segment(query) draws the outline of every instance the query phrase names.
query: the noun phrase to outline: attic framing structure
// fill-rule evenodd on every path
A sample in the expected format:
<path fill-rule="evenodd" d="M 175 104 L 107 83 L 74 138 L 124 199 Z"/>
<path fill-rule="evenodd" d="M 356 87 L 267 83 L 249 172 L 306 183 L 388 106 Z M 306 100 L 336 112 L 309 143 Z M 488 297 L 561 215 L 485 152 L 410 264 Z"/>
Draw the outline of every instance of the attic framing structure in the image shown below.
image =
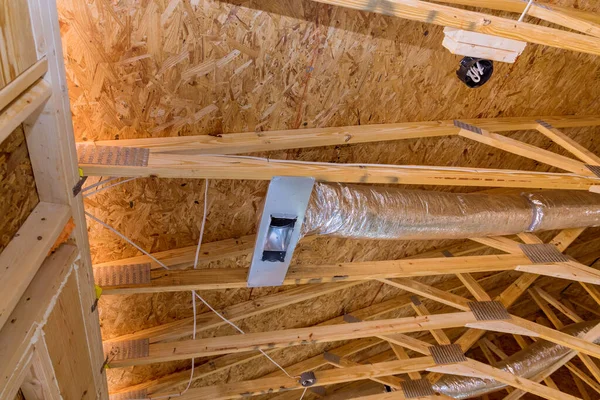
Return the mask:
<path fill-rule="evenodd" d="M 274 310 L 370 280 L 376 280 L 414 294 L 415 298 L 386 302 L 314 327 L 192 340 L 183 339 L 192 333 L 193 317 L 136 332 L 104 342 L 108 352 L 136 343 L 145 346 L 143 354 L 114 360 L 109 364 L 114 368 L 168 361 L 217 356 L 209 365 L 196 367 L 193 380 L 262 356 L 257 349 L 269 352 L 282 347 L 346 340 L 354 340 L 348 344 L 286 368 L 294 374 L 315 371 L 318 387 L 370 378 L 396 388 L 396 392 L 371 398 L 407 399 L 406 382 L 393 375 L 408 373 L 413 380 L 425 373 L 429 382 L 435 382 L 444 372 L 456 375 L 491 377 L 514 388 L 506 398 L 517 399 L 527 392 L 549 399 L 576 398 L 559 391 L 550 383 L 552 373 L 564 365 L 595 389 L 600 370 L 590 357 L 600 358 L 600 346 L 513 315 L 491 320 L 482 320 L 475 311 L 474 306 L 496 304 L 507 310 L 528 292 L 557 328 L 563 328 L 549 304 L 575 321 L 582 322 L 574 310 L 533 284 L 542 276 L 577 282 L 598 302 L 600 274 L 592 265 L 599 256 L 587 246 L 569 247 L 585 229 L 569 229 L 561 232 L 548 243 L 531 233 L 522 233 L 515 237 L 471 238 L 478 245 L 459 253 L 451 248 L 403 260 L 339 263 L 328 265 L 301 265 L 290 268 L 283 285 L 299 285 L 293 290 L 268 296 L 259 305 L 239 304 L 221 311 L 234 321 Z M 594 172 L 600 159 L 564 134 L 559 128 L 599 125 L 599 117 L 538 117 L 394 124 L 364 127 L 318 128 L 302 131 L 227 134 L 217 137 L 206 136 L 97 142 L 96 146 L 128 146 L 149 150 L 147 166 L 123 166 L 82 163 L 81 167 L 86 175 L 134 177 L 177 177 L 247 179 L 269 179 L 275 176 L 312 176 L 321 181 L 400 184 L 471 185 L 496 188 L 501 191 L 517 188 L 548 188 L 598 191 L 600 179 Z M 245 152 L 444 135 L 457 135 L 562 169 L 566 173 L 541 173 L 524 171 L 412 166 L 354 165 L 284 161 L 237 156 Z M 563 363 L 530 380 L 519 378 L 491 366 L 469 359 L 442 365 L 432 359 L 433 346 L 406 334 L 430 331 L 440 346 L 459 345 L 463 353 L 476 344 L 488 350 L 481 340 L 487 331 L 540 338 L 571 348 L 585 363 L 590 372 L 580 370 L 566 358 Z M 165 271 L 149 257 L 141 256 L 94 265 L 97 276 L 115 267 L 145 264 L 150 271 L 146 282 L 103 286 L 103 294 L 108 295 L 246 287 L 247 269 L 192 269 L 194 247 L 151 254 L 171 269 Z M 229 399 L 278 392 L 281 399 L 295 399 L 303 388 L 297 379 L 274 373 L 258 380 L 190 389 L 179 397 L 186 399 Z M 558 155 L 495 132 L 535 129 L 566 149 L 581 161 Z M 118 391 L 123 395 L 141 390 L 149 398 L 178 393 L 175 388 L 188 380 L 190 371 L 184 372 Z M 471 274 L 478 272 L 502 273 L 510 270 L 524 272 L 517 280 L 496 296 L 491 296 Z M 205 259 L 252 253 L 253 236 L 205 245 Z M 384 341 L 389 342 L 397 359 L 370 364 L 357 364 L 346 357 Z M 453 275 L 458 277 L 473 299 L 410 279 L 416 276 Z M 536 259 L 529 254 L 529 246 L 541 246 L 560 255 L 566 251 L 567 257 L 551 261 Z M 380 320 L 377 315 L 408 305 L 414 307 L 416 317 Z M 418 298 L 430 299 L 460 312 L 431 315 Z M 218 316 L 207 312 L 200 331 L 225 324 Z M 452 343 L 443 330 L 458 327 L 470 328 Z M 504 253 L 497 255 L 472 255 L 483 247 L 491 247 Z M 318 371 L 323 365 L 333 365 L 337 369 Z"/>

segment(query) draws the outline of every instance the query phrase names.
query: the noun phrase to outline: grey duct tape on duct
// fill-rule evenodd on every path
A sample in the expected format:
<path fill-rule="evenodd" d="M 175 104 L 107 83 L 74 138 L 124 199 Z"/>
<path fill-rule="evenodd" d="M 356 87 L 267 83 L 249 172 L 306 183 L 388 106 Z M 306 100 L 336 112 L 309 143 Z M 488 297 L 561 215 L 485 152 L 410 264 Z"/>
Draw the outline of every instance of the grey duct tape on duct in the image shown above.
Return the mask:
<path fill-rule="evenodd" d="M 569 353 L 571 349 L 543 340 L 539 340 L 528 347 L 497 363 L 495 367 L 520 377 L 531 378 L 543 371 L 547 370 Z M 457 399 L 465 399 L 482 396 L 482 395 L 503 389 L 506 385 L 491 379 L 486 379 L 471 377 L 464 377 L 452 375 L 445 375 L 433 385 L 433 390 Z M 597 325 L 600 321 L 591 321 L 570 325 L 560 330 L 571 335 L 580 337 Z M 600 337 L 593 342 L 600 344 Z"/>
<path fill-rule="evenodd" d="M 315 183 L 302 228 L 303 235 L 328 235 L 340 237 L 362 239 L 401 239 L 405 240 L 426 239 L 453 239 L 505 235 L 546 230 L 600 226 L 600 195 L 591 192 L 555 190 L 509 194 L 493 194 L 473 193 L 467 194 L 426 191 L 415 191 L 377 186 L 348 185 L 331 183 Z"/>

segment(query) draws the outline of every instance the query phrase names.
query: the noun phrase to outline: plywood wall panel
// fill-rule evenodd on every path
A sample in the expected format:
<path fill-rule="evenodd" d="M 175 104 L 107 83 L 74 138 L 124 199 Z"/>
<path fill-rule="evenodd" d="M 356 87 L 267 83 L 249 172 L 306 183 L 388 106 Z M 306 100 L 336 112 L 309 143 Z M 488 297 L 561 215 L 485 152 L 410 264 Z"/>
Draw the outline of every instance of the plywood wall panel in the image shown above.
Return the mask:
<path fill-rule="evenodd" d="M 0 246 L 0 252 L 4 249 L 35 207 L 39 201 L 32 168 L 22 127 L 20 126 L 11 133 L 7 139 L 0 144 L 0 200 Z"/>
<path fill-rule="evenodd" d="M 0 0 L 0 88 L 5 86 L 37 61 L 36 45 L 34 39 L 29 12 L 28 2 L 24 0 Z"/>

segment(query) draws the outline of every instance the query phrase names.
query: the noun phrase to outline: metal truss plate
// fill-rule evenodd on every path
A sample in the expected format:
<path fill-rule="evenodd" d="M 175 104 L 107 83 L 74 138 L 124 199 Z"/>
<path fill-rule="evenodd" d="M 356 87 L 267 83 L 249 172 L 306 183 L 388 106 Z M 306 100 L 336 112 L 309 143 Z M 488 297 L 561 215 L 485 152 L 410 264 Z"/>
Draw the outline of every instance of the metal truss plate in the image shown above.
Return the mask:
<path fill-rule="evenodd" d="M 419 297 L 412 295 L 414 296 L 410 296 L 410 299 L 412 303 L 416 306 L 420 306 L 422 303 Z"/>
<path fill-rule="evenodd" d="M 117 394 L 113 394 L 109 395 L 109 400 L 126 400 L 143 399 L 147 399 L 148 394 L 147 393 L 146 389 L 142 389 L 142 390 L 131 391 Z"/>
<path fill-rule="evenodd" d="M 435 395 L 435 393 L 430 382 L 426 379 L 420 379 L 418 380 L 408 380 L 401 382 L 401 388 L 404 394 L 405 398 L 410 399 L 415 398 L 426 397 Z"/>
<path fill-rule="evenodd" d="M 78 160 L 79 164 L 93 164 L 108 165 L 131 166 L 140 166 L 144 167 L 148 165 L 149 155 L 149 149 L 145 148 L 131 147 L 105 146 L 98 146 L 91 144 L 83 144 L 81 143 L 77 145 Z"/>
<path fill-rule="evenodd" d="M 542 120 L 536 120 L 537 123 L 542 126 L 548 129 L 553 129 L 553 126 L 547 122 Z"/>
<path fill-rule="evenodd" d="M 296 246 L 300 237 L 302 225 L 314 184 L 314 178 L 296 177 L 273 177 L 270 183 L 258 231 L 252 260 L 248 277 L 248 287 L 278 286 L 283 283 Z M 268 244 L 272 237 L 269 232 L 271 232 L 273 218 L 288 218 L 296 221 L 287 239 L 287 244 L 280 260 L 266 260 L 264 254 Z"/>
<path fill-rule="evenodd" d="M 343 317 L 344 322 L 349 323 L 353 323 L 362 322 L 362 320 L 350 314 L 345 314 Z"/>
<path fill-rule="evenodd" d="M 525 255 L 529 258 L 531 262 L 536 263 L 569 262 L 570 258 L 559 251 L 554 245 L 550 244 L 520 244 L 519 246 Z"/>
<path fill-rule="evenodd" d="M 585 164 L 585 167 L 589 170 L 595 175 L 600 178 L 600 166 L 596 165 Z"/>
<path fill-rule="evenodd" d="M 458 363 L 463 362 L 467 360 L 459 344 L 451 344 L 449 345 L 438 345 L 429 347 L 429 349 L 434 361 L 437 365 L 444 365 Z"/>
<path fill-rule="evenodd" d="M 511 318 L 511 316 L 503 305 L 503 304 L 497 301 L 479 301 L 475 302 L 469 302 L 468 305 L 475 317 L 479 321 L 492 321 L 507 320 Z"/>
<path fill-rule="evenodd" d="M 102 287 L 107 286 L 134 285 L 137 284 L 148 284 L 151 280 L 151 267 L 150 263 L 146 263 L 140 264 L 121 265 L 102 267 L 94 269 L 95 283 Z"/>
<path fill-rule="evenodd" d="M 483 133 L 482 129 L 475 126 L 458 120 L 454 120 L 454 125 L 459 128 L 462 129 L 481 135 Z"/>
<path fill-rule="evenodd" d="M 125 341 L 111 342 L 103 343 L 104 356 L 108 358 L 108 362 L 124 360 L 134 358 L 138 358 L 147 357 L 149 354 L 149 339 L 145 339 L 131 340 Z"/>

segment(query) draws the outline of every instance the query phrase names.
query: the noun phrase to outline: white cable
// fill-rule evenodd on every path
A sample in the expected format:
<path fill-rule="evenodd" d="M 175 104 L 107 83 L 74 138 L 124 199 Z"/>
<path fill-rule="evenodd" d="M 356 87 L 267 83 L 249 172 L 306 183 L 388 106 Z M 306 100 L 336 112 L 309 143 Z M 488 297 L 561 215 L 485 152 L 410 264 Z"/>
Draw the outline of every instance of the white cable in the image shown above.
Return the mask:
<path fill-rule="evenodd" d="M 86 211 L 84 212 L 87 216 L 111 231 L 130 244 L 164 268 L 168 270 L 170 269 L 166 265 L 146 251 L 127 237 L 117 230 Z"/>
<path fill-rule="evenodd" d="M 133 178 L 126 179 L 124 180 L 99 189 L 93 191 L 89 193 L 83 195 L 84 198 L 86 198 L 96 194 L 107 189 L 120 185 L 124 183 L 129 182 L 133 180 L 137 179 L 137 177 L 133 177 Z"/>
<path fill-rule="evenodd" d="M 109 177 L 108 179 L 102 180 L 94 184 L 87 186 L 81 190 L 84 192 L 91 190 L 93 188 L 101 185 L 115 180 L 121 178 L 119 177 Z"/>
<path fill-rule="evenodd" d="M 299 400 L 302 400 L 304 398 L 304 394 L 305 395 L 308 388 L 309 387 L 305 387 L 303 392 Z"/>
<path fill-rule="evenodd" d="M 208 179 L 205 179 L 204 205 L 203 213 L 203 217 L 200 229 L 199 239 L 195 255 L 194 263 L 194 267 L 192 268 L 196 269 L 197 267 L 200 251 L 204 230 L 206 219 L 207 212 L 208 194 Z"/>
<path fill-rule="evenodd" d="M 529 1 L 524 11 L 521 15 L 518 21 L 521 22 L 523 21 L 526 14 L 527 14 L 531 7 L 533 3 L 533 0 L 529 0 Z"/>

